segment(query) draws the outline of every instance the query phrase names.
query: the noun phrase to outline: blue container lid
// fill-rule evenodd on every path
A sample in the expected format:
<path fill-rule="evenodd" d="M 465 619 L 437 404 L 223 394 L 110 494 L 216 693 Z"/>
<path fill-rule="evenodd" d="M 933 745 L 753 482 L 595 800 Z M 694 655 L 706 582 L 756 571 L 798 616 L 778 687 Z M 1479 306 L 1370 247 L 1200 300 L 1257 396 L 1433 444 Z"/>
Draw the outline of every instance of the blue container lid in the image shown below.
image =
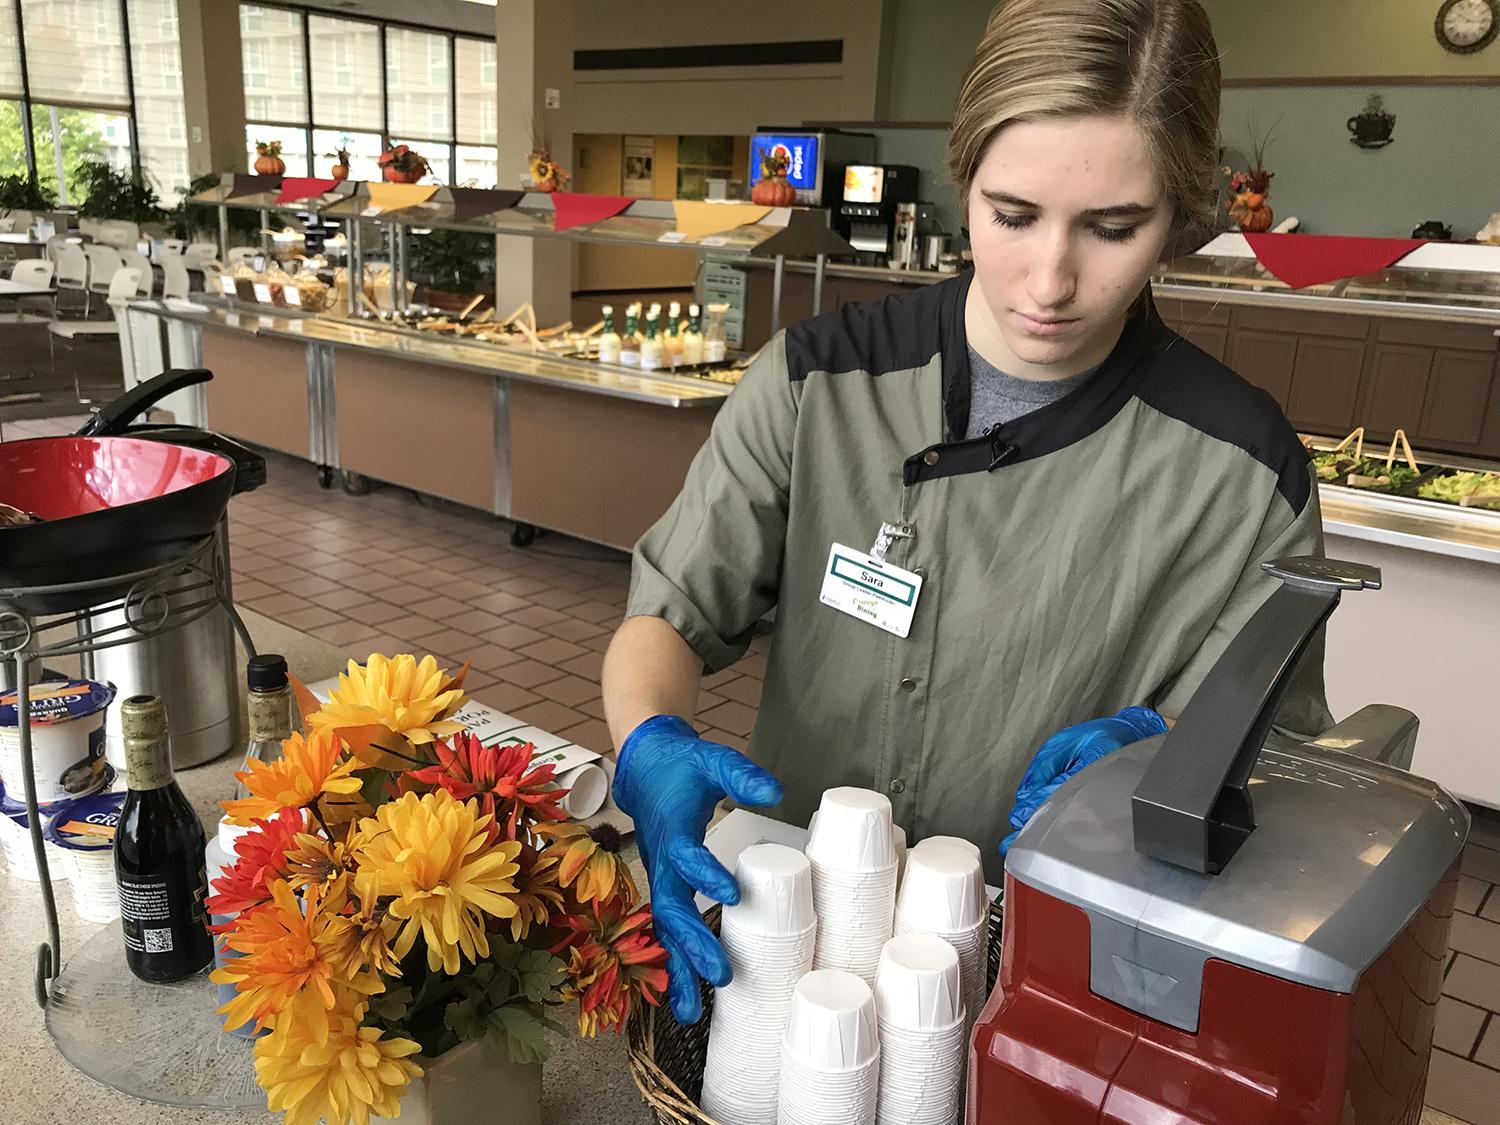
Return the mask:
<path fill-rule="evenodd" d="M 126 793 L 100 792 L 71 802 L 53 814 L 48 821 L 44 835 L 49 842 L 69 850 L 100 851 L 112 849 L 117 825 Z"/>
<path fill-rule="evenodd" d="M 29 697 L 30 722 L 34 725 L 45 725 L 70 721 L 89 716 L 108 707 L 115 695 L 114 686 L 87 680 L 72 680 L 43 682 L 33 685 Z M 0 727 L 15 728 L 19 726 L 18 692 L 12 691 L 0 696 Z"/>

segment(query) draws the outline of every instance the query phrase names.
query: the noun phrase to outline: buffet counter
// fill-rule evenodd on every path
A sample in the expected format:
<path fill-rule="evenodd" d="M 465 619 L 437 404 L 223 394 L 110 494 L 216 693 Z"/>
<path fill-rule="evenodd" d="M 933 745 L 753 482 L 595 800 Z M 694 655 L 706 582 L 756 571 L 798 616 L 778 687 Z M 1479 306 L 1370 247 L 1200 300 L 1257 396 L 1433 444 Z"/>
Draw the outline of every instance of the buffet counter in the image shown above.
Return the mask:
<path fill-rule="evenodd" d="M 700 378 L 647 374 L 506 347 L 433 338 L 416 332 L 270 309 L 138 302 L 131 309 L 188 328 L 171 334 L 173 366 L 207 366 L 216 376 L 204 389 L 204 424 L 225 434 L 302 458 L 317 466 L 326 487 L 340 470 L 414 489 L 518 521 L 518 541 L 529 541 L 531 524 L 626 550 L 671 503 L 729 388 Z"/>

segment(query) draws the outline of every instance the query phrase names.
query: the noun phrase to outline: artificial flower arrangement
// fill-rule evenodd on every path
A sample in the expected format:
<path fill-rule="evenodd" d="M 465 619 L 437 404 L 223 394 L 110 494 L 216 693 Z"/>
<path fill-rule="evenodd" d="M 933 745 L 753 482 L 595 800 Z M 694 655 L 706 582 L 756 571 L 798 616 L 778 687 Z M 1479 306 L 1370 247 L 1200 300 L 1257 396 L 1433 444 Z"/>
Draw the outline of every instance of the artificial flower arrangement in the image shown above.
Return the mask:
<path fill-rule="evenodd" d="M 571 181 L 571 175 L 550 153 L 546 147 L 536 147 L 527 156 L 528 166 L 533 185 L 536 190 L 544 192 L 564 191 Z"/>
<path fill-rule="evenodd" d="M 377 160 L 386 181 L 400 183 L 416 183 L 429 172 L 429 163 L 425 158 L 405 144 L 398 144 L 380 154 Z"/>
<path fill-rule="evenodd" d="M 268 1031 L 254 1044 L 255 1070 L 271 1111 L 285 1111 L 287 1125 L 366 1123 L 371 1115 L 396 1116 L 403 1093 L 429 1060 L 468 1040 L 496 1035 L 516 1062 L 540 1061 L 546 1054 L 546 1006 L 577 1002 L 580 1034 L 622 1028 L 641 1003 L 656 1005 L 666 985 L 666 953 L 654 937 L 650 916 L 618 851 L 618 832 L 565 822 L 551 765 L 532 766 L 532 743 L 484 745 L 452 718 L 463 704 L 462 673 L 450 679 L 430 657 L 374 655 L 363 666 L 351 661 L 326 706 L 295 683 L 304 732 L 283 742 L 283 758 L 237 773 L 250 796 L 222 803 L 230 820 L 256 829 L 238 843 L 237 862 L 215 881 L 209 911 L 237 916 L 217 929 L 233 957 L 211 979 L 236 986 L 236 996 L 221 1008 L 228 1030 L 248 1024 Z"/>

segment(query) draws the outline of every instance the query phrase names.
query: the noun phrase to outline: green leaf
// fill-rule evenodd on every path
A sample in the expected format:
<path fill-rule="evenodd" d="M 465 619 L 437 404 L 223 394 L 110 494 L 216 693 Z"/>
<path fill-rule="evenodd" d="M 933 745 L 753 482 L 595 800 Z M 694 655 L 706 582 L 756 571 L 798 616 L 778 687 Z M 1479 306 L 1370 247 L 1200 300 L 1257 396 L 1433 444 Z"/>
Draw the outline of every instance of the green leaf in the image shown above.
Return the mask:
<path fill-rule="evenodd" d="M 458 1036 L 460 1040 L 468 1040 L 482 1037 L 487 1031 L 486 1022 L 483 1012 L 484 1000 L 479 996 L 473 996 L 462 1000 L 448 1004 L 444 1013 L 444 1024 Z"/>
<path fill-rule="evenodd" d="M 527 950 L 517 970 L 517 977 L 521 993 L 531 1002 L 555 1002 L 560 999 L 558 992 L 566 976 L 566 966 L 564 962 L 543 950 Z"/>
<path fill-rule="evenodd" d="M 387 800 L 387 788 L 390 778 L 390 774 L 387 770 L 375 768 L 368 768 L 356 772 L 362 776 L 361 795 L 366 802 L 373 807 L 377 807 Z"/>
<path fill-rule="evenodd" d="M 369 1012 L 383 1021 L 391 1024 L 398 1023 L 405 1018 L 413 995 L 409 987 L 401 986 L 372 997 L 369 1004 Z"/>
<path fill-rule="evenodd" d="M 538 1014 L 521 1005 L 507 1005 L 489 1013 L 487 1022 L 501 1038 L 512 1061 L 519 1063 L 543 1062 L 550 1053 L 551 1048 L 546 1035 L 549 1022 Z"/>

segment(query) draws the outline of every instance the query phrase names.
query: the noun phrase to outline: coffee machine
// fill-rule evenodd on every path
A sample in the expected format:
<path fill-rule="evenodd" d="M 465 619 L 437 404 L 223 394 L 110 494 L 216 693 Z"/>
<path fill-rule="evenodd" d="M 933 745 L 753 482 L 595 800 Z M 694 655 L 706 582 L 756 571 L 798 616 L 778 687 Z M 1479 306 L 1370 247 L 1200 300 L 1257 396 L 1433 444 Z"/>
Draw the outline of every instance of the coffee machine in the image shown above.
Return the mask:
<path fill-rule="evenodd" d="M 878 260 L 874 264 L 885 265 L 887 259 L 897 247 L 898 221 L 907 246 L 915 243 L 918 170 L 915 166 L 898 165 L 850 164 L 844 170 L 842 198 L 837 213 L 837 224 L 847 228 L 846 238 L 862 256 Z"/>
<path fill-rule="evenodd" d="M 1378 569 L 1334 560 L 1295 558 L 1264 565 L 1282 583 L 1229 645 L 1168 734 L 1125 747 L 1068 780 L 1023 829 L 1006 857 L 1004 933 L 999 978 L 971 1039 L 967 1125 L 1139 1125 L 1169 1121 L 1177 1125 L 1418 1125 L 1469 813 L 1441 787 L 1387 763 L 1408 761 L 1417 719 L 1396 707 L 1369 707 L 1309 743 L 1284 738 L 1270 729 L 1297 665 L 1344 592 L 1380 587 Z"/>

